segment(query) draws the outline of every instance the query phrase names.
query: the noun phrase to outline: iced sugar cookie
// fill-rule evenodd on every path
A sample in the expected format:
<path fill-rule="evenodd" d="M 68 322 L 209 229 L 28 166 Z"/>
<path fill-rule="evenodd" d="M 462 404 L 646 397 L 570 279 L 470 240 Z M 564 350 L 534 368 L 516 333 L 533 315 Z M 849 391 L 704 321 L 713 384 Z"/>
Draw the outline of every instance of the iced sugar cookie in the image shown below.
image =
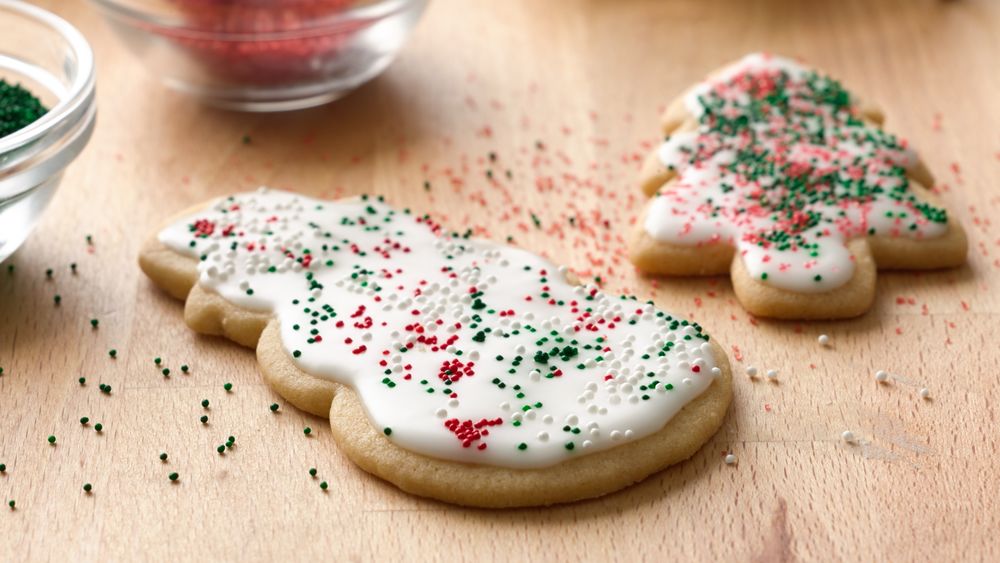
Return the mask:
<path fill-rule="evenodd" d="M 642 272 L 673 275 L 715 275 L 730 272 L 736 295 L 747 310 L 758 316 L 799 319 L 852 317 L 868 311 L 874 299 L 876 269 L 927 269 L 957 266 L 964 262 L 968 244 L 962 228 L 928 190 L 934 180 L 907 143 L 881 129 L 882 113 L 864 104 L 833 79 L 790 60 L 766 54 L 752 54 L 698 84 L 670 106 L 662 119 L 667 138 L 648 158 L 641 176 L 642 189 L 652 198 L 644 209 L 630 243 L 630 258 Z"/>
<path fill-rule="evenodd" d="M 337 444 L 358 465 L 412 493 L 461 504 L 492 507 L 542 505 L 597 496 L 622 488 L 691 455 L 718 430 L 731 398 L 730 369 L 722 349 L 698 326 L 635 299 L 605 294 L 595 287 L 575 283 L 565 271 L 526 250 L 446 233 L 430 219 L 394 209 L 375 197 L 325 202 L 277 190 L 231 196 L 181 215 L 147 243 L 139 259 L 144 271 L 170 294 L 186 300 L 185 319 L 198 332 L 224 335 L 246 346 L 255 346 L 265 380 L 291 403 L 314 414 L 328 415 Z"/>

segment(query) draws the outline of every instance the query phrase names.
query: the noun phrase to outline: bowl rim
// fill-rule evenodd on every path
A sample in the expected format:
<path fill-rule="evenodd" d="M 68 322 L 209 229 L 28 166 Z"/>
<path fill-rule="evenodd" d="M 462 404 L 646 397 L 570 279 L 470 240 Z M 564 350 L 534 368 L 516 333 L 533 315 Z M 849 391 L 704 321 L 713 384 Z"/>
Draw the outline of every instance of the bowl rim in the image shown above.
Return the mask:
<path fill-rule="evenodd" d="M 152 28 L 162 31 L 168 31 L 172 36 L 196 39 L 210 39 L 216 41 L 263 41 L 298 38 L 305 34 L 323 33 L 341 26 L 353 24 L 358 22 L 379 20 L 404 9 L 412 4 L 425 4 L 428 0 L 378 0 L 340 11 L 299 28 L 273 31 L 264 33 L 248 31 L 221 31 L 192 28 L 184 19 L 153 14 L 124 4 L 117 0 L 89 0 L 110 16 L 120 19 L 133 26 L 143 28 Z"/>
<path fill-rule="evenodd" d="M 20 13 L 52 28 L 64 38 L 70 46 L 76 59 L 75 75 L 67 91 L 67 95 L 45 113 L 42 117 L 23 128 L 7 136 L 0 139 L 0 155 L 4 154 L 31 143 L 43 137 L 60 124 L 66 117 L 75 113 L 79 107 L 89 99 L 95 85 L 95 63 L 93 51 L 82 33 L 65 20 L 46 10 L 19 0 L 0 0 L 0 8 Z"/>

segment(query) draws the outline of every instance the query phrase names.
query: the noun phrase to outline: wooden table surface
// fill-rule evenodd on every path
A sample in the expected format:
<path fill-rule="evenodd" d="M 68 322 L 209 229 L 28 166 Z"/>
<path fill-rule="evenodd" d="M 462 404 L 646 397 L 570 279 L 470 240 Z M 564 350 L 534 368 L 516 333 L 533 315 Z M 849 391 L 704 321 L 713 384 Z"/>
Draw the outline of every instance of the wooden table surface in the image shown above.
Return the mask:
<path fill-rule="evenodd" d="M 0 461 L 0 499 L 17 499 L 17 510 L 0 509 L 0 559 L 78 560 L 318 558 L 364 560 L 426 559 L 809 560 L 998 559 L 998 411 L 1000 236 L 993 224 L 1000 201 L 1000 2 L 930 0 L 794 2 L 766 1 L 434 1 L 398 61 L 385 74 L 334 105 L 295 114 L 245 115 L 209 109 L 162 88 L 110 32 L 91 6 L 79 0 L 40 1 L 80 27 L 96 49 L 99 67 L 98 128 L 29 241 L 0 271 Z M 726 346 L 737 373 L 734 404 L 719 434 L 689 461 L 606 498 L 546 509 L 491 511 L 465 509 L 411 497 L 353 467 L 335 447 L 326 422 L 285 407 L 276 415 L 267 406 L 280 399 L 260 380 L 254 353 L 223 340 L 196 336 L 182 322 L 182 306 L 155 289 L 135 266 L 139 244 L 166 215 L 206 199 L 262 184 L 327 197 L 376 191 L 396 204 L 435 214 L 447 224 L 541 251 L 615 290 L 631 292 L 699 321 Z M 888 128 L 913 141 L 937 176 L 942 197 L 971 234 L 968 266 L 940 273 L 880 275 L 875 309 L 848 322 L 793 323 L 752 320 L 736 303 L 728 280 L 647 280 L 637 275 L 623 257 L 624 237 L 643 201 L 634 179 L 642 157 L 657 139 L 657 114 L 667 101 L 708 71 L 755 49 L 805 57 L 885 107 Z M 741 374 L 747 365 L 780 370 L 779 382 L 752 381 Z M 896 375 L 892 384 L 877 385 L 872 374 L 880 368 Z M 221 457 L 214 450 L 231 434 L 238 447 Z M 210 425 L 199 424 L 204 398 L 212 400 Z M 173 373 L 164 378 L 152 358 L 160 356 Z M 855 446 L 839 440 L 844 429 L 860 437 Z M 727 450 L 739 457 L 734 467 L 722 462 Z M 817 335 L 829 334 L 831 347 L 819 347 Z"/>

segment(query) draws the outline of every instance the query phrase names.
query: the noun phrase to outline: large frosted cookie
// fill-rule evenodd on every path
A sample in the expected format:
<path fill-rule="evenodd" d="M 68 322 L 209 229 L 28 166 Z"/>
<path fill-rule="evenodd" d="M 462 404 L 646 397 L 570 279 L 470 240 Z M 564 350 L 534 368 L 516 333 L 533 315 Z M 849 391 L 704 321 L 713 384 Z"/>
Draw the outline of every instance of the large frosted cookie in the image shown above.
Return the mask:
<path fill-rule="evenodd" d="M 731 370 L 722 349 L 698 326 L 631 298 L 611 296 L 594 287 L 577 284 L 549 261 L 521 249 L 446 233 L 429 219 L 394 210 L 379 199 L 364 197 L 330 202 L 264 189 L 220 200 L 178 217 L 146 244 L 139 259 L 144 271 L 170 294 L 187 299 L 184 318 L 196 331 L 222 335 L 256 349 L 265 379 L 291 403 L 314 414 L 328 415 L 337 443 L 356 464 L 410 492 L 460 504 L 493 507 L 542 505 L 597 496 L 620 489 L 691 455 L 717 431 L 731 400 Z"/>
<path fill-rule="evenodd" d="M 630 258 L 640 270 L 659 275 L 715 275 L 730 272 L 737 297 L 747 310 L 758 316 L 799 319 L 852 317 L 868 311 L 874 299 L 876 269 L 928 269 L 958 266 L 966 259 L 967 243 L 964 231 L 928 190 L 934 179 L 905 142 L 881 130 L 882 113 L 864 104 L 831 78 L 790 60 L 765 54 L 751 54 L 695 86 L 667 108 L 662 121 L 666 139 L 648 158 L 641 175 L 642 190 L 652 198 L 641 215 L 630 245 Z"/>

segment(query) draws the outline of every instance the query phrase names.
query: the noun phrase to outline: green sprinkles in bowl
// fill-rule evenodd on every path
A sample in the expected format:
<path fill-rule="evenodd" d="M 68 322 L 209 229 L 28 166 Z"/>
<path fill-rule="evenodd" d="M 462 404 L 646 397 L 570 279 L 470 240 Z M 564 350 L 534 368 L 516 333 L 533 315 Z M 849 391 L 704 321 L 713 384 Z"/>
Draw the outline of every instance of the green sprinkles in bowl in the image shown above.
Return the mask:
<path fill-rule="evenodd" d="M 0 138 L 13 134 L 41 118 L 47 111 L 38 98 L 29 91 L 18 84 L 11 84 L 0 78 Z"/>

